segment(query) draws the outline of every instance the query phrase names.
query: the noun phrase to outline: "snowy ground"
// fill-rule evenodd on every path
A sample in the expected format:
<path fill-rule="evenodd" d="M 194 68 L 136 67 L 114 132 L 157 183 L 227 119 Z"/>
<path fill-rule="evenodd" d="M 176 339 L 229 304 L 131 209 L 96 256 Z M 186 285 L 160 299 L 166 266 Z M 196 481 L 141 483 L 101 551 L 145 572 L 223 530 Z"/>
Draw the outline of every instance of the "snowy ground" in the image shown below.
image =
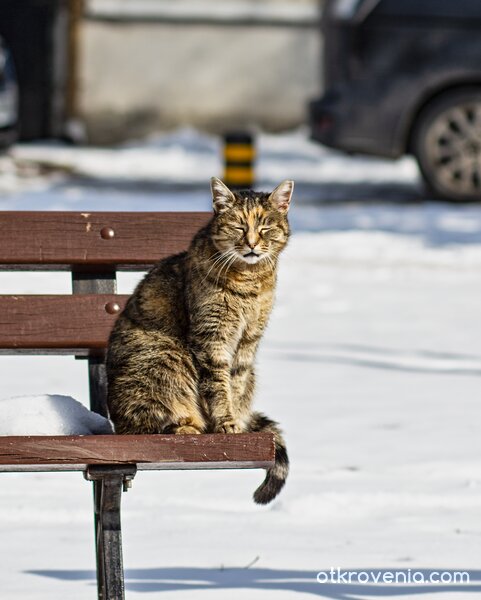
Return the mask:
<path fill-rule="evenodd" d="M 408 159 L 395 163 L 345 158 L 307 143 L 302 132 L 286 136 L 261 136 L 259 170 L 261 188 L 292 176 L 298 184 L 292 214 L 294 236 L 281 264 L 277 304 L 259 356 L 257 406 L 283 424 L 292 461 L 292 472 L 285 491 L 271 507 L 258 508 L 249 497 L 263 476 L 259 471 L 140 473 L 123 499 L 124 548 L 128 597 L 196 600 L 220 598 L 264 600 L 315 596 L 343 600 L 397 597 L 450 600 L 476 596 L 481 590 L 479 560 L 481 540 L 481 443 L 479 434 L 481 365 L 481 318 L 481 208 L 422 201 L 415 165 Z M 189 210 L 208 207 L 208 177 L 220 172 L 217 141 L 191 132 L 184 132 L 109 152 L 29 145 L 15 149 L 16 164 L 5 158 L 0 163 L 1 209 L 141 210 Z M 4 474 L 0 502 L 0 567 L 2 598 L 82 600 L 95 597 L 90 486 L 77 474 Z M 71 395 L 86 402 L 86 363 L 67 357 L 2 357 L 2 395 L 49 393 Z M 471 585 L 404 585 L 318 584 L 315 574 L 332 567 L 348 570 L 470 571 Z M 1 276 L 0 292 L 68 292 L 69 284 L 66 274 L 9 274 Z M 120 279 L 120 292 L 131 290 L 137 276 L 124 274 Z M 31 161 L 41 158 L 41 170 Z"/>

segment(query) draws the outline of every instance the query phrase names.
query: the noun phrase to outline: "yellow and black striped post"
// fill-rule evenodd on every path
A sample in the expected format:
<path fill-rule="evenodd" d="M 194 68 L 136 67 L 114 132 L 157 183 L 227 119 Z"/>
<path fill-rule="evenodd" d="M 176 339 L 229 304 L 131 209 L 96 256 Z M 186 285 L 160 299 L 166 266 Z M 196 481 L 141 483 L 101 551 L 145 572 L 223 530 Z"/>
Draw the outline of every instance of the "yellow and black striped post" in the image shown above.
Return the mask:
<path fill-rule="evenodd" d="M 238 132 L 231 132 L 224 135 L 224 176 L 223 180 L 228 187 L 232 188 L 243 189 L 252 188 L 254 184 L 254 171 L 255 151 L 254 140 L 252 135 L 248 133 Z"/>

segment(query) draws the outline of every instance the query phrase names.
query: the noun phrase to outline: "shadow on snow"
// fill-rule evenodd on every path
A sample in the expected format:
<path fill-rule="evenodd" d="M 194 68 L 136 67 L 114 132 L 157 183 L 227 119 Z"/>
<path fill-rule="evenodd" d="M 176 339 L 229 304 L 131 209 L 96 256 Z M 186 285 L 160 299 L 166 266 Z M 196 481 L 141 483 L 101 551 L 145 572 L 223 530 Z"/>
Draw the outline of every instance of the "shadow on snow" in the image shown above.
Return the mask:
<path fill-rule="evenodd" d="M 417 584 L 413 583 L 399 584 L 319 583 L 316 578 L 318 573 L 312 571 L 235 568 L 214 569 L 179 567 L 165 568 L 127 569 L 125 573 L 126 587 L 128 591 L 144 592 L 246 589 L 264 591 L 287 591 L 337 600 L 352 600 L 376 597 L 410 597 L 431 593 L 481 593 L 481 571 L 472 571 L 437 569 L 410 569 L 410 571 L 423 574 L 424 580 L 428 580 L 432 574 L 444 572 L 454 574 L 462 571 L 469 574 L 469 583 L 435 584 Z M 96 572 L 84 570 L 31 570 L 26 573 L 62 580 L 75 581 L 88 581 L 94 584 Z M 342 569 L 343 573 L 354 570 L 360 572 L 386 573 L 399 572 L 407 574 L 408 570 L 397 567 L 392 569 Z M 479 581 L 478 585 L 472 584 Z"/>

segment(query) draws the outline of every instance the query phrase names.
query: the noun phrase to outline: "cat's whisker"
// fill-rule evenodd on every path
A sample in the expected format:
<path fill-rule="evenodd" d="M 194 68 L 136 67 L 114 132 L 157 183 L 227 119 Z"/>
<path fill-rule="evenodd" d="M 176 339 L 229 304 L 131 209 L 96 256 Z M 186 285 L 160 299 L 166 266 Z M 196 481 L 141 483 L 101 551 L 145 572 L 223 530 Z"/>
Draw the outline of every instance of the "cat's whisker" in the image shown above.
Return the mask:
<path fill-rule="evenodd" d="M 218 258 L 214 261 L 206 276 L 203 281 L 205 281 L 213 270 L 213 269 L 217 269 L 218 271 L 222 269 L 223 265 L 230 255 L 231 250 L 227 250 L 222 252 Z M 218 277 L 216 279 L 216 284 L 217 286 L 217 281 Z"/>
<path fill-rule="evenodd" d="M 212 260 L 212 264 L 214 265 L 221 261 L 228 251 L 218 251 L 209 258 L 209 261 Z"/>
<path fill-rule="evenodd" d="M 230 267 L 233 263 L 238 257 L 237 253 L 236 251 L 232 249 L 229 253 L 229 254 L 226 260 L 220 270 L 221 275 L 225 267 L 225 273 L 226 275 Z"/>
<path fill-rule="evenodd" d="M 275 264 L 271 256 L 270 255 L 266 255 L 266 257 L 270 265 L 274 273 L 275 268 Z"/>
<path fill-rule="evenodd" d="M 223 251 L 212 263 L 212 264 L 206 276 L 207 278 L 208 276 L 212 270 L 214 268 L 224 260 L 225 254 Z"/>
<path fill-rule="evenodd" d="M 224 267 L 228 266 L 227 267 L 225 272 L 226 274 L 230 266 L 234 261 L 237 257 L 237 253 L 232 249 L 230 249 L 230 250 L 226 252 L 226 257 L 221 266 L 219 270 L 215 285 L 217 286 L 223 273 Z"/>
<path fill-rule="evenodd" d="M 220 251 L 220 250 L 216 252 L 209 257 L 206 262 L 209 263 L 211 262 L 215 263 L 224 255 L 226 251 Z"/>
<path fill-rule="evenodd" d="M 275 264 L 272 258 L 269 254 L 266 254 L 265 257 L 266 260 L 269 267 L 270 267 L 272 274 L 276 273 L 275 272 Z"/>
<path fill-rule="evenodd" d="M 218 255 L 214 261 L 206 275 L 202 281 L 202 283 L 204 283 L 206 279 L 207 279 L 214 268 L 223 262 L 224 259 L 227 254 L 230 254 L 231 250 L 226 250 L 228 251 L 219 251 L 213 254 L 212 257 Z"/>
<path fill-rule="evenodd" d="M 230 261 L 227 265 L 226 270 L 226 274 L 232 265 L 238 257 L 237 258 L 237 253 L 233 253 L 233 254 Z"/>

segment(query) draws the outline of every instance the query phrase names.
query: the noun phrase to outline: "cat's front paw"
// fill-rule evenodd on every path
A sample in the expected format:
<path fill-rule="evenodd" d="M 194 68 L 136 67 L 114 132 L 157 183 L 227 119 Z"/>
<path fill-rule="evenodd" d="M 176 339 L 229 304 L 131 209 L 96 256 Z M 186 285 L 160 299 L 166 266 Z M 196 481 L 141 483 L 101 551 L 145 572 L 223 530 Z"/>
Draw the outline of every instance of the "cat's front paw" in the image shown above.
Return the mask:
<path fill-rule="evenodd" d="M 201 431 L 195 427 L 191 425 L 183 425 L 179 426 L 174 429 L 174 433 L 177 435 L 194 435 L 201 434 Z"/>
<path fill-rule="evenodd" d="M 221 423 L 216 426 L 215 431 L 217 433 L 233 434 L 242 432 L 241 424 L 237 421 L 233 420 L 227 420 Z"/>
<path fill-rule="evenodd" d="M 188 417 L 179 419 L 176 425 L 172 428 L 172 433 L 179 435 L 186 435 L 201 434 L 204 427 L 202 422 L 194 417 Z"/>

